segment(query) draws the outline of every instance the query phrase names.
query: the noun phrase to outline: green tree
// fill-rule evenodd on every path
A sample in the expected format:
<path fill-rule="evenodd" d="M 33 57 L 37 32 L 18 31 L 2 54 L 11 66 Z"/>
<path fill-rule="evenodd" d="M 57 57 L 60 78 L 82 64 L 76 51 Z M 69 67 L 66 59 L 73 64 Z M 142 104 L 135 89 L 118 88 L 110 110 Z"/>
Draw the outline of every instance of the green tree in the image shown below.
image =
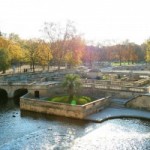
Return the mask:
<path fill-rule="evenodd" d="M 9 67 L 10 65 L 10 56 L 8 50 L 9 49 L 0 48 L 0 71 L 3 71 L 4 74 L 5 72 Z"/>
<path fill-rule="evenodd" d="M 2 37 L 0 37 L 0 71 L 3 71 L 4 74 L 7 68 L 8 69 L 10 65 L 10 55 L 9 50 L 10 42 L 6 39 Z"/>
<path fill-rule="evenodd" d="M 146 43 L 146 53 L 145 58 L 146 62 L 150 62 L 150 40 L 147 40 Z"/>
<path fill-rule="evenodd" d="M 81 80 L 79 75 L 73 74 L 67 74 L 65 77 L 65 79 L 63 83 L 63 85 L 67 90 L 68 96 L 69 94 L 68 100 L 70 104 L 71 102 L 72 101 L 75 94 L 77 90 L 80 86 L 81 84 Z"/>

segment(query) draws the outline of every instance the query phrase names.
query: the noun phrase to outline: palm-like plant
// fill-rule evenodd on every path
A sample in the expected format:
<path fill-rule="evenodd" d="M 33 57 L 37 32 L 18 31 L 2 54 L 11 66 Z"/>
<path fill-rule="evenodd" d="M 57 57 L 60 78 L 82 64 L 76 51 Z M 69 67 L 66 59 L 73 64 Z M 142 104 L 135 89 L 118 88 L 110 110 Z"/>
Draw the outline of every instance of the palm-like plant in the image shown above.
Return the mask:
<path fill-rule="evenodd" d="M 65 76 L 65 79 L 63 83 L 63 86 L 67 88 L 68 96 L 69 94 L 68 100 L 70 104 L 73 99 L 75 93 L 78 88 L 80 87 L 81 83 L 80 76 L 75 74 L 69 74 Z"/>

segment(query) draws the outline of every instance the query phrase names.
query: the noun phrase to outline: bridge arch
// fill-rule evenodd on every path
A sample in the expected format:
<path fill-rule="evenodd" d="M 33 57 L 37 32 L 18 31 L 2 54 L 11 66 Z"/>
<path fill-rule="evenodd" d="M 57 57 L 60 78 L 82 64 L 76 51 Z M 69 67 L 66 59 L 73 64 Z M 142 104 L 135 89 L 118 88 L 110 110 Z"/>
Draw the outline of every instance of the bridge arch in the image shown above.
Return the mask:
<path fill-rule="evenodd" d="M 14 103 L 17 105 L 20 105 L 20 97 L 26 94 L 27 92 L 28 94 L 28 89 L 24 88 L 20 88 L 20 89 L 15 90 L 13 96 Z"/>
<path fill-rule="evenodd" d="M 3 105 L 3 104 L 7 104 L 8 100 L 8 94 L 6 90 L 1 88 L 0 89 L 0 104 Z"/>

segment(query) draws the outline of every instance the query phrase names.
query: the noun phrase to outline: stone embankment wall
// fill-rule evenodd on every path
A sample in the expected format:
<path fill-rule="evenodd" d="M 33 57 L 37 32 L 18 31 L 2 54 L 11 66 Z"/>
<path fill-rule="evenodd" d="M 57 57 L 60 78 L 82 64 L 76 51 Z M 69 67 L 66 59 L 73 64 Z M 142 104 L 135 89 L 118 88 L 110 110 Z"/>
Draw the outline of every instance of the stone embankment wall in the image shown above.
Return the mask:
<path fill-rule="evenodd" d="M 125 104 L 126 106 L 127 107 L 140 109 L 149 110 L 150 112 L 150 95 L 141 95 L 137 97 L 132 99 Z"/>
<path fill-rule="evenodd" d="M 83 79 L 82 82 L 86 84 L 87 83 L 91 83 L 91 84 L 93 83 L 94 84 L 106 86 L 109 85 L 109 86 L 113 86 L 128 87 L 137 87 L 148 84 L 149 82 L 150 84 L 150 79 L 148 78 L 144 79 L 140 79 L 136 81 L 127 81 L 129 80 L 125 81 L 119 79 L 118 81 L 118 79 L 110 80 L 97 80 L 87 79 Z"/>
<path fill-rule="evenodd" d="M 134 97 L 136 97 L 142 94 L 140 93 L 142 92 L 137 92 L 133 91 L 131 92 L 126 90 L 122 91 L 110 89 L 104 89 L 92 87 L 85 87 L 83 88 L 79 91 L 79 95 L 86 95 L 90 97 L 99 97 L 97 98 L 101 97 L 105 97 L 109 96 L 110 97 L 121 98 L 130 99 Z M 134 91 L 134 88 L 133 89 Z"/>
<path fill-rule="evenodd" d="M 29 93 L 24 96 L 20 98 L 20 108 L 21 110 L 25 110 L 37 112 L 41 113 L 57 115 L 62 116 L 76 118 L 81 119 L 93 113 L 100 111 L 100 110 L 105 108 L 105 107 L 109 106 L 110 102 L 109 98 L 108 97 L 99 99 L 90 103 L 83 105 L 78 105 L 72 106 L 74 105 L 60 103 L 50 102 L 38 99 L 34 99 L 30 93 Z"/>

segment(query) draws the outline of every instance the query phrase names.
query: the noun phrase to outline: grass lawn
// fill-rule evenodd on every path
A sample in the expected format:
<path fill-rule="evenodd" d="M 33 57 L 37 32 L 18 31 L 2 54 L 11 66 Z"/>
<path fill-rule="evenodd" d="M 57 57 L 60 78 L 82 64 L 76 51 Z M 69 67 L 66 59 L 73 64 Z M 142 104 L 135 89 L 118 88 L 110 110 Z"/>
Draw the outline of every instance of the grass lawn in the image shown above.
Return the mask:
<path fill-rule="evenodd" d="M 85 96 L 74 96 L 71 104 L 76 105 L 83 105 L 92 101 L 93 100 L 89 97 Z M 69 96 L 56 96 L 58 97 L 48 98 L 46 99 L 49 101 L 54 102 L 65 103 L 69 104 L 68 97 Z"/>
<path fill-rule="evenodd" d="M 121 65 L 124 66 L 129 66 L 133 64 L 129 63 L 128 65 L 128 62 L 122 62 Z M 112 66 L 120 66 L 120 63 L 118 62 L 114 62 L 110 64 L 112 64 Z"/>
<path fill-rule="evenodd" d="M 128 65 L 128 62 L 123 62 L 122 61 L 121 66 L 128 66 L 137 64 L 141 64 L 141 65 L 146 63 L 144 62 L 137 62 L 133 64 L 130 62 Z M 114 66 L 120 66 L 120 62 L 112 62 L 111 65 Z"/>

